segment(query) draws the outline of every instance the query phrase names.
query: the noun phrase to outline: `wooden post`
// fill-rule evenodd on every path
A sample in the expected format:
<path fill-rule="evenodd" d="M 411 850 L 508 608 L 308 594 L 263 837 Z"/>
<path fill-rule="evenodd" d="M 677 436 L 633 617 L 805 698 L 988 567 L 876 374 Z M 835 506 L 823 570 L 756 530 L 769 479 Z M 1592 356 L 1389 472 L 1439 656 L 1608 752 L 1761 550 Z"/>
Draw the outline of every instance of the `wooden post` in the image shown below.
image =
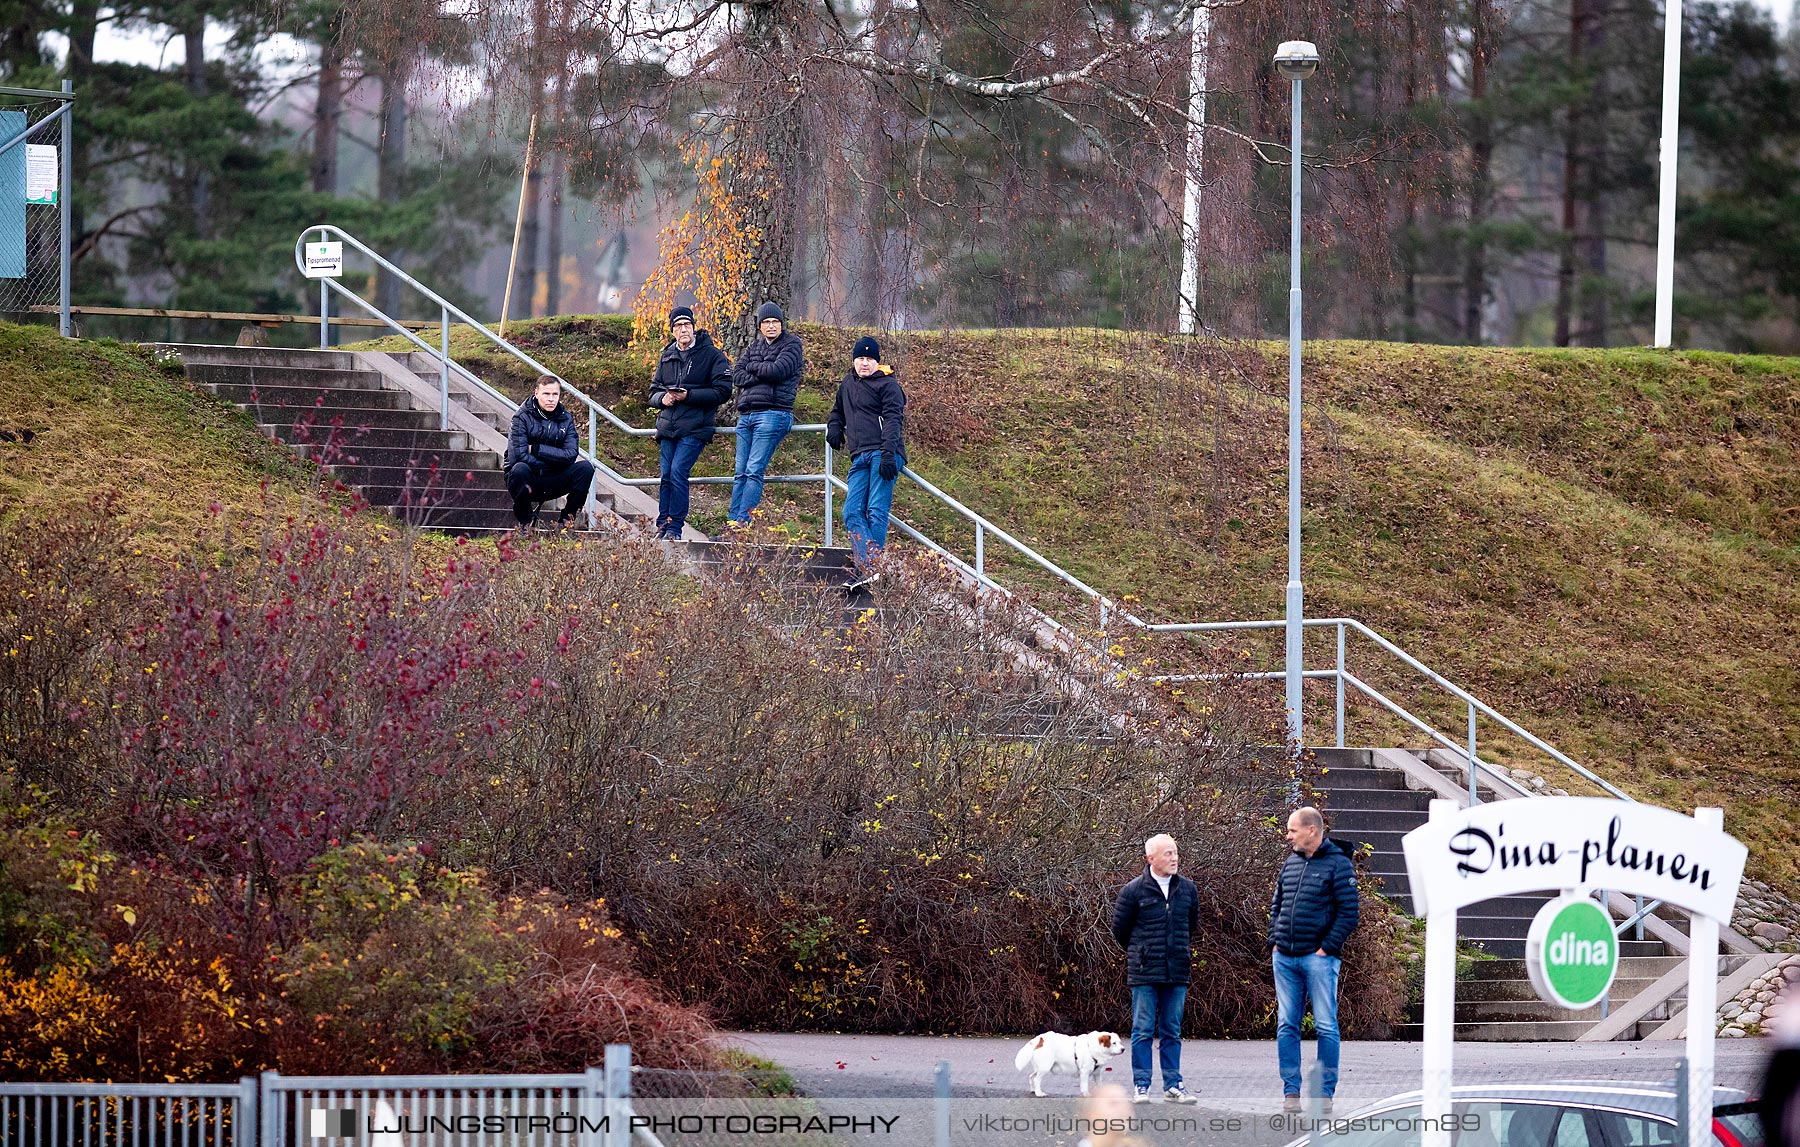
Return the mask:
<path fill-rule="evenodd" d="M 534 157 L 535 137 L 538 116 L 534 112 L 530 121 L 521 182 L 521 189 L 509 262 L 498 333 L 504 338 L 506 321 L 510 303 L 519 244 L 526 205 L 526 193 Z"/>

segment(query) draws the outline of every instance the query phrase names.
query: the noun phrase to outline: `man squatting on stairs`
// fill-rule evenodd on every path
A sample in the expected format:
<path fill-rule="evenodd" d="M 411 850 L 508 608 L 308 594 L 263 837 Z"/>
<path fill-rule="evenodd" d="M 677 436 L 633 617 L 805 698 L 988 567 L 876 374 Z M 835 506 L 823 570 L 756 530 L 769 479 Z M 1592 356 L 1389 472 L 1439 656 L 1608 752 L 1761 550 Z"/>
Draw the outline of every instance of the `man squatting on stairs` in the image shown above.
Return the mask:
<path fill-rule="evenodd" d="M 905 459 L 902 426 L 907 398 L 890 365 L 882 363 L 879 343 L 867 335 L 854 343 L 852 366 L 841 381 L 827 423 L 826 440 L 833 450 L 847 450 L 853 456 L 841 515 L 861 577 L 854 585 L 864 587 L 880 576 L 871 567 L 871 556 L 878 557 L 886 542 L 894 486 Z"/>
<path fill-rule="evenodd" d="M 793 411 L 803 368 L 803 350 L 799 339 L 785 328 L 785 314 L 777 304 L 765 301 L 757 310 L 759 337 L 752 339 L 732 368 L 731 383 L 736 392 L 735 407 L 738 415 L 736 463 L 728 522 L 738 526 L 747 525 L 763 494 L 764 477 L 775 450 L 793 427 Z"/>
<path fill-rule="evenodd" d="M 575 416 L 561 403 L 561 381 L 550 374 L 539 377 L 533 396 L 520 404 L 512 419 L 505 462 L 506 484 L 513 501 L 514 516 L 522 528 L 531 524 L 537 504 L 567 495 L 559 518 L 559 526 L 565 526 L 584 508 L 595 472 L 592 463 L 580 457 Z"/>
<path fill-rule="evenodd" d="M 1341 950 L 1359 921 L 1359 901 L 1353 862 L 1345 851 L 1326 837 L 1322 814 L 1308 805 L 1290 814 L 1285 835 L 1291 848 L 1278 873 L 1271 905 L 1269 939 L 1278 1004 L 1277 1052 L 1286 1110 L 1299 1111 L 1301 1084 L 1301 1018 L 1310 997 L 1322 1074 L 1322 1097 L 1328 1114 L 1337 1081 L 1340 1045 L 1337 1013 Z"/>
<path fill-rule="evenodd" d="M 708 331 L 696 331 L 692 308 L 677 305 L 669 314 L 671 340 L 662 352 L 649 391 L 649 406 L 656 411 L 655 434 L 661 454 L 657 537 L 680 540 L 690 508 L 690 478 L 693 467 L 706 444 L 712 440 L 716 431 L 715 409 L 731 398 L 731 362 L 714 344 Z"/>

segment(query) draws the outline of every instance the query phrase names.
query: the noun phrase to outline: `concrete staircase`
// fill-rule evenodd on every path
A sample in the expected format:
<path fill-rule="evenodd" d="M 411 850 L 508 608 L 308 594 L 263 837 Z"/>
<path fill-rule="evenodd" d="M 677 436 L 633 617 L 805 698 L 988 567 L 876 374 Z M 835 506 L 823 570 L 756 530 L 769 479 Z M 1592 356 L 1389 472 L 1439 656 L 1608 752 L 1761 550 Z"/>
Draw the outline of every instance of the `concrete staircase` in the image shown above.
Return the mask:
<path fill-rule="evenodd" d="M 454 534 L 496 534 L 516 527 L 501 469 L 508 415 L 491 408 L 468 405 L 474 389 L 452 378 L 453 428 L 443 430 L 435 361 L 424 355 L 391 355 L 360 352 L 174 344 L 159 344 L 157 354 L 179 359 L 189 380 L 247 411 L 261 428 L 375 506 L 416 527 Z M 596 503 L 628 523 L 654 520 L 639 491 L 615 488 L 597 477 Z M 539 522 L 553 521 L 558 502 L 539 507 Z"/>
<path fill-rule="evenodd" d="M 1490 900 L 1457 917 L 1459 939 L 1478 946 L 1495 959 L 1476 962 L 1472 977 L 1458 982 L 1456 1039 L 1508 1041 L 1577 1039 L 1602 1018 L 1600 1007 L 1576 1014 L 1538 999 L 1524 968 L 1524 947 L 1532 916 L 1551 896 L 1546 893 Z M 1342 843 L 1353 841 L 1373 846 L 1366 868 L 1382 880 L 1382 892 L 1405 912 L 1414 912 L 1401 845 L 1403 834 L 1426 822 L 1429 801 L 1436 793 L 1410 786 L 1406 772 L 1377 766 L 1375 750 L 1320 748 L 1311 750 L 1323 771 L 1318 782 L 1331 835 Z M 1616 1007 L 1685 961 L 1658 939 L 1620 940 L 1621 968 L 1608 1004 Z M 1679 1009 L 1679 1000 L 1653 1008 L 1638 1025 L 1639 1039 Z M 1418 1015 L 1398 1033 L 1404 1038 L 1418 1038 Z"/>

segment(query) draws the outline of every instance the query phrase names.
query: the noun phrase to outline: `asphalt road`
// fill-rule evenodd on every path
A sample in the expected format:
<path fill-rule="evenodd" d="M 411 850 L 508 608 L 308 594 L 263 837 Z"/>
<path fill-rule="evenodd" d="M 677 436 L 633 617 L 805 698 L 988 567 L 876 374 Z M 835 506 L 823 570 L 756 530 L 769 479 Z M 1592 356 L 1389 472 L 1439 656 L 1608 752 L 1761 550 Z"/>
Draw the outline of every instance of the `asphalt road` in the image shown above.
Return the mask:
<path fill-rule="evenodd" d="M 954 1097 L 1024 1097 L 1026 1078 L 1012 1063 L 1025 1038 L 982 1038 L 769 1033 L 735 1033 L 727 1038 L 736 1045 L 783 1065 L 804 1093 L 821 1098 L 926 1098 L 934 1095 L 934 1070 L 939 1060 L 948 1061 Z M 1686 1044 L 1681 1041 L 1596 1043 L 1458 1043 L 1454 1050 L 1456 1082 L 1583 1080 L 1671 1081 Z M 1281 1092 L 1274 1041 L 1185 1041 L 1181 1063 L 1189 1090 L 1209 1100 L 1278 1101 Z M 1420 1045 L 1414 1042 L 1353 1042 L 1342 1044 L 1338 1101 L 1374 1099 L 1419 1087 Z M 1769 1045 L 1766 1040 L 1719 1040 L 1716 1081 L 1723 1086 L 1755 1086 Z M 1097 1078 L 1130 1086 L 1129 1056 L 1118 1059 Z M 1076 1079 L 1058 1075 L 1044 1085 L 1052 1095 L 1076 1095 Z M 1303 1061 L 1311 1065 L 1315 1046 L 1310 1040 L 1303 1045 Z"/>

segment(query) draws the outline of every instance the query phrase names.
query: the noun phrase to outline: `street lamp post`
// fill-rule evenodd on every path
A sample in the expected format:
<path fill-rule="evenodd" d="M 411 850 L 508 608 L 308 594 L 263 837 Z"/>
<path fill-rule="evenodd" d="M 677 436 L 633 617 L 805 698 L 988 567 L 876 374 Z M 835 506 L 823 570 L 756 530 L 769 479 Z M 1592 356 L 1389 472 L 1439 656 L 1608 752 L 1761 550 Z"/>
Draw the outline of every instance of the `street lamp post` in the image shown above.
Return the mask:
<path fill-rule="evenodd" d="M 1273 61 L 1277 69 L 1291 81 L 1290 293 L 1289 298 L 1288 575 L 1285 592 L 1285 699 L 1288 716 L 1288 740 L 1291 751 L 1302 749 L 1303 628 L 1303 590 L 1301 578 L 1301 369 L 1302 299 L 1300 282 L 1302 94 L 1302 82 L 1316 71 L 1320 59 L 1315 45 L 1305 41 L 1286 41 L 1278 47 Z"/>

